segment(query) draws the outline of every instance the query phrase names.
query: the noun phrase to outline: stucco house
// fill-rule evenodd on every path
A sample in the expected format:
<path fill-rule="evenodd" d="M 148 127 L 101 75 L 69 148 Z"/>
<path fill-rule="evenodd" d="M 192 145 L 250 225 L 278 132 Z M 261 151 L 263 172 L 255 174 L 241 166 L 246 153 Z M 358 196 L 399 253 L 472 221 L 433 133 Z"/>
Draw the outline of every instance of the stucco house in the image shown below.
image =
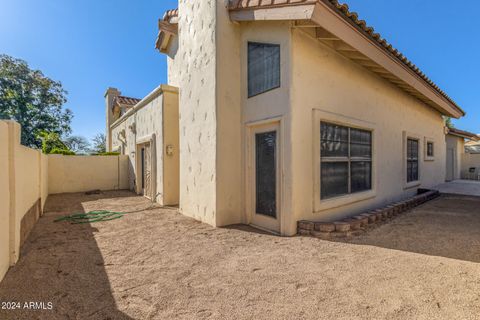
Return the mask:
<path fill-rule="evenodd" d="M 467 152 L 466 147 L 467 141 L 470 143 L 478 143 L 479 139 L 477 135 L 467 131 L 454 128 L 446 128 L 447 133 L 446 138 L 446 181 L 451 181 L 461 179 L 473 179 L 477 180 L 476 176 L 480 175 L 480 157 L 474 156 Z M 472 170 L 474 172 L 468 172 Z"/>
<path fill-rule="evenodd" d="M 295 235 L 298 220 L 328 221 L 359 213 L 415 194 L 418 188 L 428 188 L 444 182 L 446 171 L 446 150 L 444 116 L 458 118 L 465 115 L 464 111 L 416 67 L 346 6 L 334 0 L 208 1 L 179 0 L 178 9 L 168 11 L 159 22 L 159 33 L 156 44 L 157 49 L 168 56 L 168 88 L 178 88 L 179 162 L 179 209 L 184 214 L 215 226 L 244 223 L 284 235 Z M 124 131 L 128 132 L 129 120 L 124 116 Z M 136 150 L 138 159 L 138 147 L 131 146 L 128 151 Z"/>
<path fill-rule="evenodd" d="M 480 135 L 476 135 L 477 139 L 468 141 L 465 144 L 465 151 L 469 153 L 478 154 L 480 154 L 480 143 L 478 139 L 480 139 Z"/>
<path fill-rule="evenodd" d="M 178 89 L 167 85 L 161 85 L 144 98 L 140 99 L 122 96 L 119 90 L 115 88 L 108 88 L 105 94 L 106 114 L 107 123 L 106 134 L 106 150 L 129 156 L 129 181 L 130 189 L 151 199 L 163 205 L 177 205 L 179 201 L 179 163 L 178 100 Z"/>

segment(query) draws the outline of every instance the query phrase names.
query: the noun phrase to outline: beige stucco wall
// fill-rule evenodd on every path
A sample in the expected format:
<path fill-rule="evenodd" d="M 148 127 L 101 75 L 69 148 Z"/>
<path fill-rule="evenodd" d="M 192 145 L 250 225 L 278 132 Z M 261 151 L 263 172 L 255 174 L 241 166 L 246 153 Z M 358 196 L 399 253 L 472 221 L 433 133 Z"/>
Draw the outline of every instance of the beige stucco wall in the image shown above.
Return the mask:
<path fill-rule="evenodd" d="M 249 168 L 249 159 L 246 159 L 247 147 L 246 141 L 249 137 L 249 129 L 273 121 L 280 124 L 277 140 L 281 166 L 280 193 L 279 202 L 277 206 L 277 214 L 282 221 L 281 232 L 285 234 L 286 221 L 293 219 L 289 215 L 291 211 L 291 197 L 287 196 L 291 191 L 291 172 L 290 168 L 291 156 L 290 130 L 291 126 L 290 94 L 291 80 L 291 70 L 292 66 L 290 26 L 290 22 L 268 22 L 259 22 L 243 23 L 241 33 L 241 60 L 242 69 L 241 92 L 243 116 L 243 145 L 244 163 L 242 175 L 250 178 L 253 174 L 253 167 Z M 258 42 L 280 44 L 281 70 L 281 76 L 280 87 L 262 94 L 248 98 L 248 42 Z M 254 204 L 253 195 L 248 193 L 252 188 L 253 179 L 249 178 L 245 186 L 246 193 L 243 198 L 245 205 L 243 212 L 243 222 L 250 222 Z"/>
<path fill-rule="evenodd" d="M 179 142 L 179 120 L 178 93 L 168 92 L 164 93 L 163 108 L 163 140 L 157 154 L 162 155 L 163 161 L 163 168 L 159 166 L 158 170 L 162 172 L 163 181 L 161 182 L 163 190 L 163 204 L 168 205 L 179 205 L 179 193 L 180 189 L 179 182 L 180 169 L 179 164 L 180 159 Z M 173 154 L 169 154 L 167 150 L 170 146 Z"/>
<path fill-rule="evenodd" d="M 282 221 L 281 234 L 295 235 L 297 221 L 302 219 L 329 220 L 361 212 L 414 194 L 419 187 L 428 188 L 443 182 L 446 170 L 444 124 L 440 114 L 400 89 L 291 26 L 291 22 L 251 22 L 233 23 L 229 20 L 223 0 L 196 3 L 180 0 L 179 34 L 171 46 L 168 55 L 169 83 L 180 88 L 180 209 L 184 214 L 216 226 L 249 222 L 248 193 L 251 188 L 248 178 L 250 169 L 247 157 L 247 142 L 249 130 L 256 125 L 275 121 L 280 124 L 279 144 L 281 161 L 281 196 L 279 208 Z M 317 186 L 319 182 L 318 158 L 320 120 L 331 121 L 374 130 L 373 180 L 374 190 L 365 195 L 348 196 L 334 204 L 321 201 Z M 251 98 L 247 98 L 247 41 L 281 44 L 281 87 Z M 413 184 L 406 184 L 405 142 L 407 137 L 419 139 L 420 157 L 420 182 Z M 425 154 L 426 139 L 435 143 L 435 155 L 433 161 L 427 161 Z"/>
<path fill-rule="evenodd" d="M 40 187 L 41 205 L 42 211 L 44 207 L 47 199 L 49 190 L 48 185 L 48 156 L 42 153 L 40 153 L 40 182 L 41 186 Z"/>
<path fill-rule="evenodd" d="M 43 204 L 48 195 L 47 182 L 41 179 L 47 175 L 47 161 L 46 157 L 42 155 L 40 151 L 28 148 L 20 145 L 20 128 L 19 124 L 12 121 L 0 121 L 0 280 L 1 280 L 9 266 L 15 264 L 19 258 L 21 235 L 21 222 L 27 212 L 41 199 Z M 28 233 L 29 230 L 23 230 L 24 234 Z M 30 223 L 27 228 L 33 227 Z"/>
<path fill-rule="evenodd" d="M 178 49 L 169 61 L 169 84 L 178 86 L 180 91 L 179 104 L 180 134 L 180 209 L 183 214 L 216 226 L 216 192 L 217 188 L 216 155 L 217 128 L 216 89 L 217 82 L 216 75 L 216 39 L 217 27 L 216 23 L 217 5 L 221 1 L 201 1 L 179 0 L 179 24 Z"/>
<path fill-rule="evenodd" d="M 175 205 L 179 203 L 179 136 L 178 91 L 176 87 L 161 85 L 152 92 L 138 108 L 129 113 L 112 125 L 111 130 L 112 147 L 114 151 L 121 151 L 128 156 L 129 178 L 129 189 L 140 192 L 138 181 L 142 178 L 137 175 L 140 171 L 140 164 L 136 154 L 139 150 L 139 145 L 148 141 L 154 141 L 156 158 L 155 167 L 155 175 L 156 201 L 163 205 Z M 173 156 L 166 155 L 166 148 L 170 144 L 174 151 Z M 125 138 L 121 137 L 120 132 L 125 132 Z"/>
<path fill-rule="evenodd" d="M 15 232 L 16 236 L 20 234 L 21 221 L 24 216 L 40 198 L 42 193 L 40 180 L 41 176 L 41 150 L 34 150 L 17 144 L 17 149 L 15 152 L 15 209 L 16 213 Z M 18 248 L 15 252 L 15 262 L 19 256 L 20 241 L 21 241 L 20 237 L 15 237 L 15 248 Z"/>
<path fill-rule="evenodd" d="M 243 48 L 241 44 L 241 25 L 231 23 L 224 1 L 218 1 L 217 8 L 216 59 L 216 111 L 218 119 L 216 129 L 217 144 L 216 149 L 216 188 L 217 192 L 216 203 L 216 225 L 221 226 L 244 222 L 243 209 L 244 197 L 242 145 L 243 141 L 242 120 L 242 109 L 241 98 L 242 94 L 241 81 L 241 70 L 240 55 Z"/>
<path fill-rule="evenodd" d="M 80 192 L 95 189 L 108 190 L 128 188 L 128 156 L 80 156 L 44 155 L 39 151 L 20 145 L 20 126 L 17 122 L 0 120 L 0 282 L 9 267 L 15 264 L 18 260 L 21 247 L 21 240 L 24 240 L 35 223 L 42 210 L 49 193 Z"/>
<path fill-rule="evenodd" d="M 480 154 L 464 153 L 462 157 L 461 168 L 462 176 L 460 177 L 463 177 L 464 173 L 466 176 L 470 168 L 474 167 L 476 168 L 480 168 Z"/>
<path fill-rule="evenodd" d="M 319 42 L 294 29 L 292 33 L 292 81 L 291 92 L 292 126 L 292 217 L 296 220 L 306 219 L 327 220 L 356 213 L 406 197 L 415 193 L 417 187 L 429 188 L 443 182 L 445 175 L 445 149 L 444 124 L 441 115 L 424 104 L 388 82 L 340 55 Z M 320 129 L 319 120 L 334 121 L 374 130 L 373 136 L 374 142 L 374 184 L 375 194 L 372 198 L 328 210 L 315 212 L 314 203 L 319 195 L 313 190 L 318 172 L 315 168 L 318 159 L 315 146 L 319 144 L 317 133 Z M 420 139 L 420 184 L 414 188 L 405 189 L 405 162 L 404 147 L 405 135 Z M 425 161 L 424 138 L 432 139 L 435 144 L 435 161 Z M 295 234 L 295 225 L 289 222 L 288 234 Z"/>
<path fill-rule="evenodd" d="M 67 193 L 76 192 L 83 192 L 91 190 L 117 190 L 128 189 L 128 158 L 125 156 L 76 156 L 48 155 L 49 168 L 48 175 L 49 194 Z"/>
<path fill-rule="evenodd" d="M 0 282 L 10 266 L 9 259 L 10 261 L 9 250 L 9 230 L 10 198 L 9 181 L 10 177 L 9 172 L 9 154 L 8 149 L 9 145 L 8 138 L 8 127 L 6 123 L 0 120 Z"/>

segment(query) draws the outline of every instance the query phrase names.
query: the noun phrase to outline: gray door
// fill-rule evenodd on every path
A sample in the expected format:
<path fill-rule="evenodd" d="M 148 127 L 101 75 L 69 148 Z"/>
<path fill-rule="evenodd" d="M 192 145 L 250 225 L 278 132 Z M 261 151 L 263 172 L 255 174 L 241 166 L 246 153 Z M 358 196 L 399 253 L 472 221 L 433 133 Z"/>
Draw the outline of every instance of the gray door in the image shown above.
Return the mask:
<path fill-rule="evenodd" d="M 446 166 L 447 164 L 446 173 L 446 181 L 450 181 L 454 180 L 455 165 L 454 156 L 454 150 L 453 148 L 449 148 L 447 149 L 447 153 Z"/>

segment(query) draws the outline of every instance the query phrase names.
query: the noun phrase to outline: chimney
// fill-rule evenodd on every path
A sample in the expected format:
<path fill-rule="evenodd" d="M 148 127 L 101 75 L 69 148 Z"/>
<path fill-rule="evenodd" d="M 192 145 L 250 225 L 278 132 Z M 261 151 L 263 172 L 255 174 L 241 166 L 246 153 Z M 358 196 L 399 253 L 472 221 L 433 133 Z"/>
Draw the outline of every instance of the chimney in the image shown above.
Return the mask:
<path fill-rule="evenodd" d="M 112 109 L 113 105 L 114 98 L 120 95 L 121 93 L 118 89 L 109 87 L 106 91 L 104 97 L 105 95 L 106 109 L 106 151 L 111 153 L 112 147 L 111 130 L 111 126 L 113 122 L 114 122 Z"/>

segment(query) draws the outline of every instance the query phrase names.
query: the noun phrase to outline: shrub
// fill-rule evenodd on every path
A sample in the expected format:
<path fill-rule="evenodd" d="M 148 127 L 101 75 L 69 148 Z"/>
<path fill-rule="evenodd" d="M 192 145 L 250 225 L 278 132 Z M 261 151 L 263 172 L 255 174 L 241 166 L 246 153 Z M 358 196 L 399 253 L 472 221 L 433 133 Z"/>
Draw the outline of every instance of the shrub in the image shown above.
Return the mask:
<path fill-rule="evenodd" d="M 42 143 L 42 152 L 46 154 L 52 154 L 53 150 L 57 150 L 70 151 L 68 147 L 61 140 L 59 134 L 54 132 L 44 132 L 46 131 L 39 133 L 38 137 L 41 139 Z M 59 153 L 62 154 L 64 153 Z"/>
<path fill-rule="evenodd" d="M 93 154 L 91 155 L 100 156 L 117 156 L 121 154 L 117 152 L 102 152 L 104 153 L 99 153 Z"/>
<path fill-rule="evenodd" d="M 53 148 L 50 152 L 49 154 L 53 154 L 68 155 L 77 155 L 73 151 L 65 149 Z"/>

